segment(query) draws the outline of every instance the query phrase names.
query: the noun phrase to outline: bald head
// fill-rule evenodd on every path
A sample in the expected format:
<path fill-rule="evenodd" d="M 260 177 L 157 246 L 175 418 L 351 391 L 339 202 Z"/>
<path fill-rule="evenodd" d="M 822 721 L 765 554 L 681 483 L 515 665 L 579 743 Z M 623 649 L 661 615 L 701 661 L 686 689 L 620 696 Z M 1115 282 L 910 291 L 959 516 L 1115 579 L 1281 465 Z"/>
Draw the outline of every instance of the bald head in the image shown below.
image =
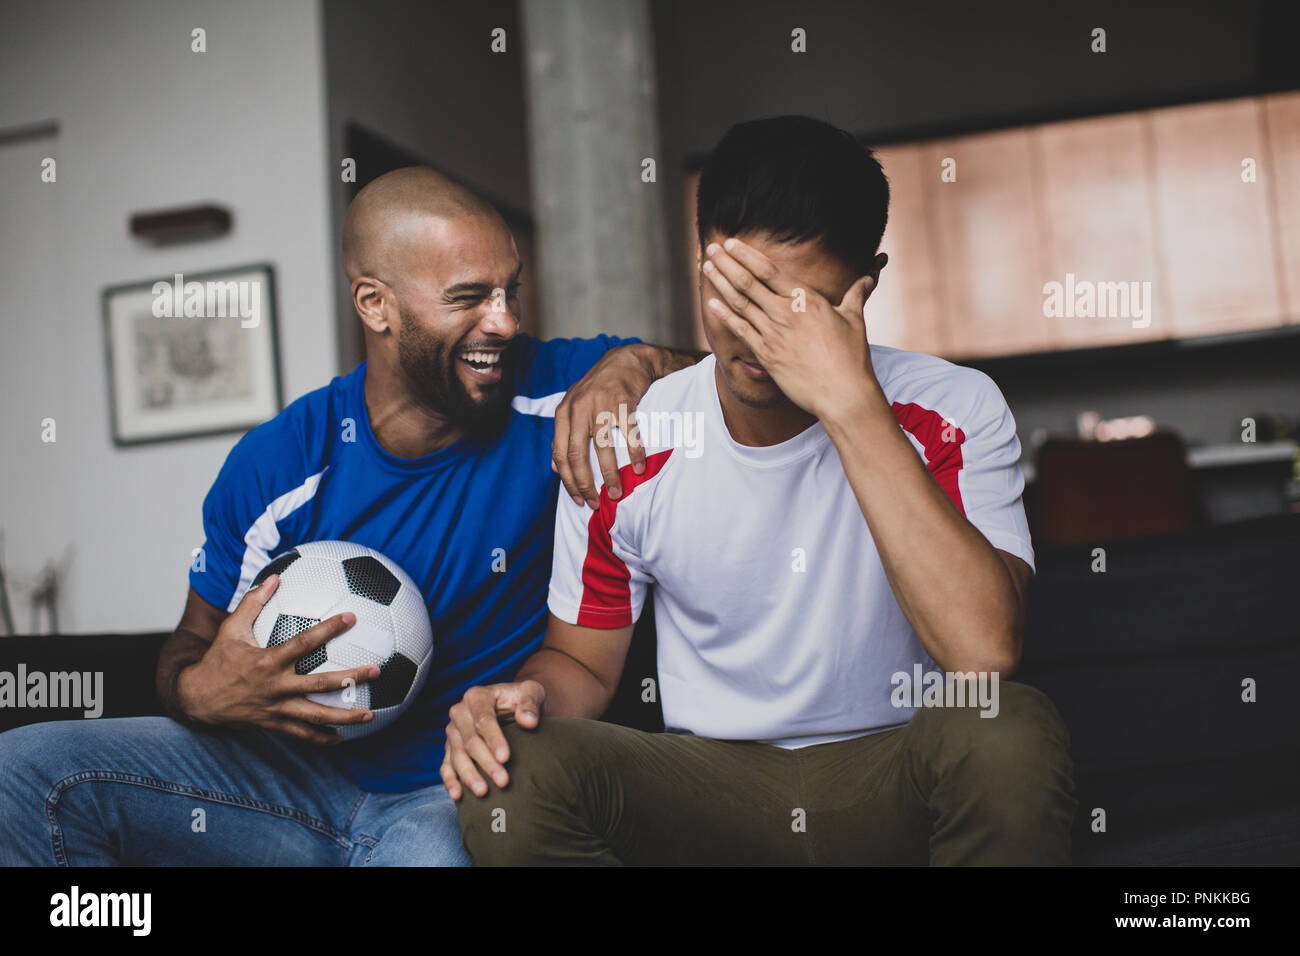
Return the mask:
<path fill-rule="evenodd" d="M 366 185 L 352 201 L 343 228 L 342 249 L 343 265 L 349 281 L 367 275 L 390 280 L 405 273 L 406 255 L 421 223 L 428 219 L 453 220 L 469 216 L 500 216 L 491 205 L 471 191 L 429 167 L 406 167 L 386 173 Z"/>

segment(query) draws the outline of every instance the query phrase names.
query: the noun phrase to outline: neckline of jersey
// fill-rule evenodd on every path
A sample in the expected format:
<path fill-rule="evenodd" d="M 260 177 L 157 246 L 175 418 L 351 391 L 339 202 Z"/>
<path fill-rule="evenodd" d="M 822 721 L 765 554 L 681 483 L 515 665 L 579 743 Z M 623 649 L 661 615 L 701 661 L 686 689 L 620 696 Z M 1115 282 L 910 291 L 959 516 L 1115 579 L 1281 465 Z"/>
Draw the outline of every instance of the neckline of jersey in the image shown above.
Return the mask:
<path fill-rule="evenodd" d="M 404 474 L 433 471 L 464 456 L 473 442 L 463 436 L 445 447 L 429 454 L 413 458 L 404 458 L 393 454 L 383 447 L 374 434 L 370 424 L 364 386 L 367 363 L 363 361 L 359 367 L 354 386 L 352 407 L 359 409 L 357 425 L 357 430 L 367 448 L 375 457 L 381 465 L 392 471 Z"/>

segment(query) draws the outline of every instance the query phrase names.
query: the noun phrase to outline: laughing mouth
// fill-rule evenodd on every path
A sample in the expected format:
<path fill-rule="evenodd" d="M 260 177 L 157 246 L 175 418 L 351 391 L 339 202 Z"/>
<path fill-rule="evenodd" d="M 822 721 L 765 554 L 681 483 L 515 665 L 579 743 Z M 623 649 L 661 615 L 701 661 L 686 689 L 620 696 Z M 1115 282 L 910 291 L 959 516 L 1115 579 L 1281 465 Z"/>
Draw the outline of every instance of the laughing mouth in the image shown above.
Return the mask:
<path fill-rule="evenodd" d="M 457 355 L 458 359 L 478 371 L 485 371 L 498 366 L 502 357 L 503 351 L 468 350 Z"/>

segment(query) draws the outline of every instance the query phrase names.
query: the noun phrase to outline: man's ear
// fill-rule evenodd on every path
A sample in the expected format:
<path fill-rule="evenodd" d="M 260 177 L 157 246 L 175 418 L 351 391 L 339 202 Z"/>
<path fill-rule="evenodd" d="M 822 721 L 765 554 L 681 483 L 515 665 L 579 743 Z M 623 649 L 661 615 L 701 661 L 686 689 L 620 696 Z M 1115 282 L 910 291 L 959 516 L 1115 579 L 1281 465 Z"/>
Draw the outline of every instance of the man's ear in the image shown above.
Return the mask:
<path fill-rule="evenodd" d="M 874 259 L 872 268 L 869 272 L 876 280 L 878 285 L 879 277 L 881 272 L 887 264 L 889 258 L 887 254 L 882 252 L 877 254 Z"/>
<path fill-rule="evenodd" d="M 387 286 L 380 281 L 367 276 L 360 276 L 351 283 L 350 291 L 355 310 L 365 326 L 373 332 L 380 333 L 388 331 L 390 326 L 385 314 L 384 304 L 387 298 L 391 293 Z"/>
<path fill-rule="evenodd" d="M 878 286 L 880 279 L 880 274 L 888 262 L 888 254 L 880 253 L 875 256 L 870 269 L 855 281 L 836 308 L 846 310 L 865 319 L 864 309 L 867 301 Z M 864 288 L 867 278 L 871 279 L 870 289 Z"/>

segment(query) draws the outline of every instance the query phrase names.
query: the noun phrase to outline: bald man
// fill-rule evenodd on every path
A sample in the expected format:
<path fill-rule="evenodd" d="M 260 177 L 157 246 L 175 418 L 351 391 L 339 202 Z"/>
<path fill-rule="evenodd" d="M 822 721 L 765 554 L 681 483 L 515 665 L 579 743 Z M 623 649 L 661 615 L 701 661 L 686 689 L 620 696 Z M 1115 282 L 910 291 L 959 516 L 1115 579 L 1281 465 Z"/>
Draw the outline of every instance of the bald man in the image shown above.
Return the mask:
<path fill-rule="evenodd" d="M 0 864 L 467 865 L 455 807 L 439 776 L 449 709 L 470 686 L 508 681 L 543 638 L 557 494 L 561 478 L 578 502 L 595 493 L 587 448 L 598 415 L 637 402 L 652 382 L 699 357 L 614 338 L 538 341 L 516 331 L 521 261 L 509 230 L 490 204 L 428 168 L 408 168 L 382 175 L 359 192 L 343 226 L 343 262 L 365 337 L 366 361 L 250 432 L 235 446 L 202 505 L 206 538 L 202 570 L 192 570 L 184 617 L 160 655 L 156 685 L 170 717 L 35 724 L 0 735 Z M 250 626 L 279 581 L 273 574 L 253 585 L 260 569 L 301 542 L 341 538 L 374 548 L 395 561 L 423 588 L 436 645 L 430 675 L 410 709 L 389 728 L 344 744 L 331 726 L 366 722 L 370 712 L 326 707 L 304 696 L 377 677 L 372 667 L 304 677 L 294 672 L 296 660 L 355 623 L 348 613 L 323 621 L 274 649 L 258 648 Z M 599 467 L 619 476 L 612 446 Z"/>

